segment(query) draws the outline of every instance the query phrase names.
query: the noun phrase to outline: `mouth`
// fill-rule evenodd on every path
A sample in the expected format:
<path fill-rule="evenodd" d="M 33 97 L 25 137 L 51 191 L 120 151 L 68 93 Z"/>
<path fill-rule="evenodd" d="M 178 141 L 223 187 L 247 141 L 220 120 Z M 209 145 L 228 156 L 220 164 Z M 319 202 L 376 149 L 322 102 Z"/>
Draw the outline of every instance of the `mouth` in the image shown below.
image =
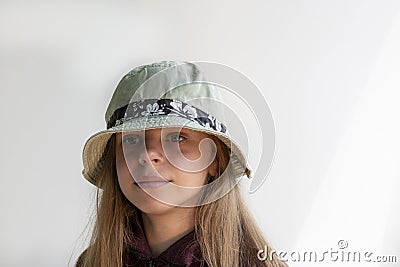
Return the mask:
<path fill-rule="evenodd" d="M 171 182 L 171 180 L 167 180 L 161 177 L 157 176 L 144 176 L 139 180 L 135 181 L 134 184 L 139 187 L 144 189 L 151 188 L 158 188 L 163 186 Z"/>

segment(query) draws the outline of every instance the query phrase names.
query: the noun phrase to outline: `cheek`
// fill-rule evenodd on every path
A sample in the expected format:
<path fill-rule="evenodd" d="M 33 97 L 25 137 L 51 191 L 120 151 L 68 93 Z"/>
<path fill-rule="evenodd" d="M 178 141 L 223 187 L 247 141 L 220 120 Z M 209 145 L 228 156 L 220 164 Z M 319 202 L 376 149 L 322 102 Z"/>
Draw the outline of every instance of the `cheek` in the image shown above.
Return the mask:
<path fill-rule="evenodd" d="M 146 197 L 145 194 L 134 185 L 134 181 L 131 175 L 123 157 L 119 157 L 119 159 L 117 155 L 116 160 L 116 166 L 119 186 L 121 190 L 124 195 L 131 203 L 137 207 L 139 207 L 145 197 Z"/>
<path fill-rule="evenodd" d="M 137 159 L 135 155 L 133 155 L 123 154 L 122 150 L 117 148 L 116 153 L 116 166 L 118 177 L 131 177 L 131 173 L 130 170 L 135 170 L 137 166 L 135 166 Z"/>
<path fill-rule="evenodd" d="M 126 168 L 117 166 L 117 172 L 118 182 L 121 189 L 121 190 L 127 198 L 129 198 L 128 194 L 132 183 L 130 180 L 131 180 L 127 173 Z"/>
<path fill-rule="evenodd" d="M 116 167 L 118 178 L 122 177 L 124 173 L 125 173 L 127 168 L 124 158 L 119 151 L 116 151 Z"/>
<path fill-rule="evenodd" d="M 175 183 L 180 186 L 189 187 L 198 187 L 207 184 L 208 172 L 207 170 L 196 173 L 180 172 L 178 176 L 179 180 L 178 178 Z"/>
<path fill-rule="evenodd" d="M 201 155 L 199 150 L 198 149 L 197 145 L 185 145 L 178 147 L 178 149 L 179 151 L 174 152 L 178 155 L 179 154 L 183 155 L 186 159 L 193 160 L 197 160 Z"/>
<path fill-rule="evenodd" d="M 174 166 L 179 169 L 188 173 L 201 172 L 210 168 L 215 158 L 215 156 L 212 149 L 203 149 L 201 154 L 195 145 L 195 148 L 183 145 L 180 149 L 168 150 L 166 154 L 168 161 Z"/>
<path fill-rule="evenodd" d="M 122 154 L 118 150 L 116 153 L 116 168 L 118 179 L 119 184 L 121 189 L 126 196 L 128 198 L 127 193 L 128 193 L 133 184 L 133 180 L 131 176 L 127 165 L 125 159 Z"/>

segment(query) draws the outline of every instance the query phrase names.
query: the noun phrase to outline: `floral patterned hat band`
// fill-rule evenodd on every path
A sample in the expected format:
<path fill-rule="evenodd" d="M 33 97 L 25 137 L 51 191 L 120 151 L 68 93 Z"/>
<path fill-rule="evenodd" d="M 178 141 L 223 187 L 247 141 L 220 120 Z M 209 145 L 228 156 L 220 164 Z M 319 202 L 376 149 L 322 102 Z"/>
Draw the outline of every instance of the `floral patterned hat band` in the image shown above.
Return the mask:
<path fill-rule="evenodd" d="M 107 129 L 120 125 L 130 120 L 138 118 L 163 115 L 175 116 L 187 119 L 197 123 L 202 127 L 223 133 L 226 133 L 226 126 L 215 117 L 189 104 L 181 102 L 182 101 L 171 99 L 147 99 L 140 101 L 131 103 L 116 110 L 107 123 Z M 131 111 L 128 114 L 127 110 Z"/>

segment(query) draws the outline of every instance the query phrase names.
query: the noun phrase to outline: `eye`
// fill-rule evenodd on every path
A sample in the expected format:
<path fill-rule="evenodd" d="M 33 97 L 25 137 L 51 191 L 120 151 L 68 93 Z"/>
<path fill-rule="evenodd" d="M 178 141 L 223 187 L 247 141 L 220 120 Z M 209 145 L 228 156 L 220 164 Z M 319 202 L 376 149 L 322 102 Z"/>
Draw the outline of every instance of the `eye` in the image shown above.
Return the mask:
<path fill-rule="evenodd" d="M 123 144 L 134 145 L 140 143 L 142 139 L 142 137 L 137 135 L 128 135 L 123 138 Z"/>
<path fill-rule="evenodd" d="M 168 140 L 172 142 L 179 142 L 183 141 L 187 139 L 186 137 L 178 133 L 172 133 L 168 135 Z"/>

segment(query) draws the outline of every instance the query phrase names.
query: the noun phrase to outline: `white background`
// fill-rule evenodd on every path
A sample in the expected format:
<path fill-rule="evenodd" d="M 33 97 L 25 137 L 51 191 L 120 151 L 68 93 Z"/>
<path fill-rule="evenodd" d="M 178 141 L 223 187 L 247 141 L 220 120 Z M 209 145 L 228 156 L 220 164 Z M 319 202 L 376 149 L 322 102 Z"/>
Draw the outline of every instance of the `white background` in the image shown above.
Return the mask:
<path fill-rule="evenodd" d="M 151 1 L 0 1 L 0 121 L 1 125 L 0 152 L 0 266 L 71 266 L 86 244 L 82 233 L 88 220 L 93 196 L 93 187 L 81 177 L 81 151 L 86 138 L 105 127 L 104 112 L 116 85 L 122 76 L 135 66 L 161 60 L 207 60 L 229 65 L 243 72 L 257 84 L 267 99 L 274 115 L 277 135 L 276 157 L 268 179 L 256 193 L 247 196 L 249 204 L 267 238 L 276 249 L 288 251 L 337 251 L 337 242 L 342 239 L 349 243 L 348 251 L 372 251 L 376 255 L 397 255 L 398 267 L 400 259 L 400 172 L 399 163 L 400 139 L 400 2 L 371 0 L 345 1 L 296 0 L 288 1 Z M 312 266 L 396 266 L 396 264 L 360 263 L 345 264 L 327 261 Z M 307 263 L 288 263 L 292 266 L 307 266 Z"/>

